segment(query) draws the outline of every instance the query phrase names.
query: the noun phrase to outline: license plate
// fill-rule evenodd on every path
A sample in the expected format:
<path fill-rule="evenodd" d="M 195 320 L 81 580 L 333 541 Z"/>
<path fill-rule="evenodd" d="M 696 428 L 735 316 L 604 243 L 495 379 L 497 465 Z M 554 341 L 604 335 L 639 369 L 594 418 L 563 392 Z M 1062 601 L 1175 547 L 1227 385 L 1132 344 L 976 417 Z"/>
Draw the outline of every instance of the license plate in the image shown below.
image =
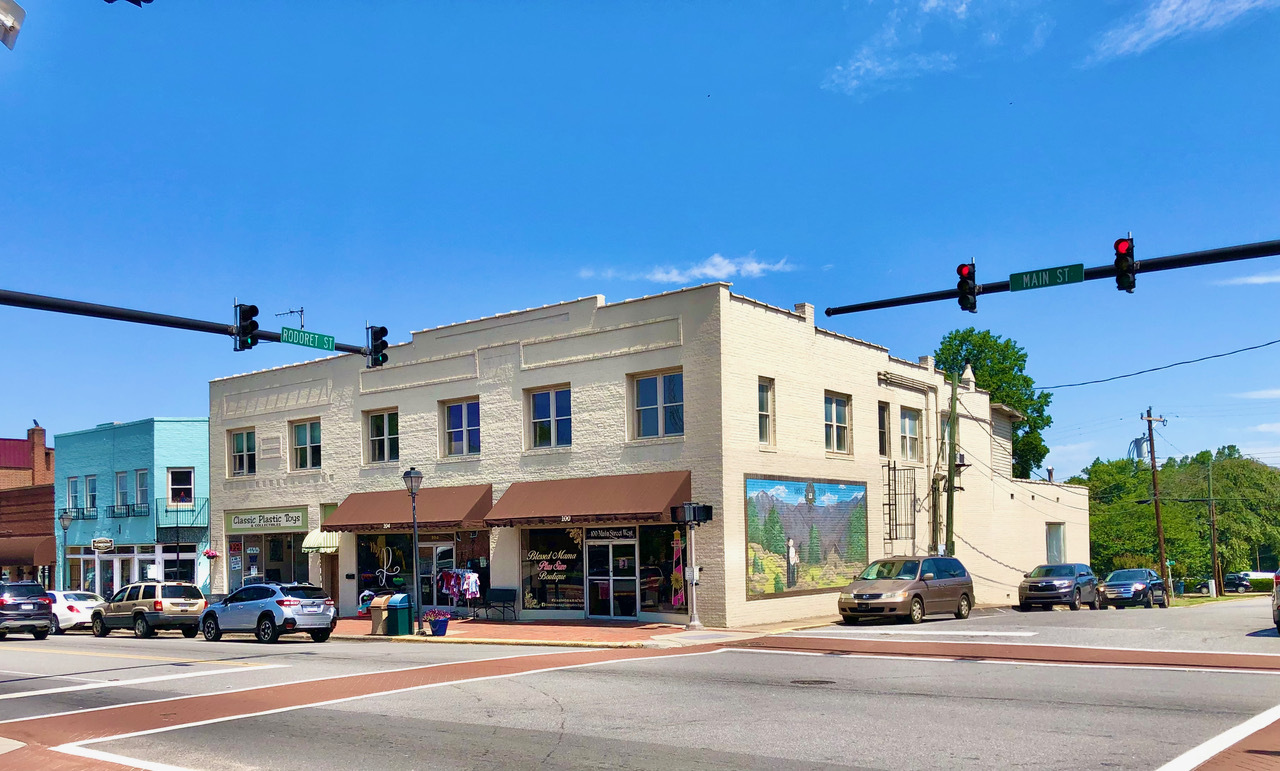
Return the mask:
<path fill-rule="evenodd" d="M 857 609 L 867 609 L 868 607 L 868 603 L 857 603 Z"/>
<path fill-rule="evenodd" d="M 28 603 L 24 603 L 19 607 L 23 610 L 34 610 L 34 604 Z"/>
<path fill-rule="evenodd" d="M 316 613 L 320 612 L 321 608 L 319 607 L 314 606 L 310 607 L 305 607 L 303 612 L 310 613 Z"/>

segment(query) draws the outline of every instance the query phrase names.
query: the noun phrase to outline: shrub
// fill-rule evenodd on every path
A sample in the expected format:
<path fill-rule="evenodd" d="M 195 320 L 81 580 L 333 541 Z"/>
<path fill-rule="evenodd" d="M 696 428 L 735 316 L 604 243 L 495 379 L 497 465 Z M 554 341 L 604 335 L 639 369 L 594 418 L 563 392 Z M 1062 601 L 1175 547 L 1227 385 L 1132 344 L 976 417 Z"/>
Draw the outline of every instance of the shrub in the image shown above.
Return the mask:
<path fill-rule="evenodd" d="M 1250 578 L 1249 581 L 1253 592 L 1271 593 L 1274 588 L 1275 578 Z"/>

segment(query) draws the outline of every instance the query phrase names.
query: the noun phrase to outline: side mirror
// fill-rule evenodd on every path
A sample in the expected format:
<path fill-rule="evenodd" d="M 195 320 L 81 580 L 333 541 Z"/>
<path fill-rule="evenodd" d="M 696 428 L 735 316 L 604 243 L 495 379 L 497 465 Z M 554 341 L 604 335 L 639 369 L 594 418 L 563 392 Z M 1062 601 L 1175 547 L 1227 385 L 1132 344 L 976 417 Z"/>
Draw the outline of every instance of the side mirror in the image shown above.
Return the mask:
<path fill-rule="evenodd" d="M 1028 573 L 1024 573 L 1023 576 L 1025 578 L 1029 578 L 1030 576 L 1030 574 Z"/>
<path fill-rule="evenodd" d="M 921 578 L 921 580 L 926 581 L 935 580 L 935 573 L 925 573 Z"/>

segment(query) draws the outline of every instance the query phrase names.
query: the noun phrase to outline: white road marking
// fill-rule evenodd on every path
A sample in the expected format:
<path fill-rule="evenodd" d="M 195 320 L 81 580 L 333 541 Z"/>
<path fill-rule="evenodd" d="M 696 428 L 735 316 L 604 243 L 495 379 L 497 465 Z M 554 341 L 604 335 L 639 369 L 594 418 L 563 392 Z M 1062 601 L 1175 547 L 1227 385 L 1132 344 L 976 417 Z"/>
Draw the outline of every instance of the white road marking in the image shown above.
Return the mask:
<path fill-rule="evenodd" d="M 816 637 L 828 635 L 843 637 L 858 635 L 912 635 L 971 636 L 996 637 L 1030 637 L 1038 635 L 1038 632 L 957 631 L 939 630 L 884 629 L 869 629 L 823 630 L 821 634 L 815 633 L 800 635 L 788 635 L 793 636 Z"/>
<path fill-rule="evenodd" d="M 1105 651 L 1159 653 L 1170 653 L 1225 656 L 1254 656 L 1280 658 L 1280 653 L 1272 653 L 1233 651 L 1170 649 L 1123 648 L 1113 647 L 1099 647 L 1082 644 L 1056 643 L 1007 643 L 976 641 L 957 642 L 953 641 L 940 641 L 932 644 L 943 646 L 965 645 L 974 646 L 982 645 L 1001 646 L 1043 647 L 1074 649 L 1085 649 L 1093 651 Z M 840 639 L 842 638 L 810 634 L 787 634 L 786 639 Z"/>
<path fill-rule="evenodd" d="M 220 675 L 241 674 L 252 671 L 290 667 L 285 664 L 267 664 L 258 666 L 252 669 L 224 669 L 190 672 L 168 675 L 162 675 L 126 680 L 102 681 L 80 685 L 68 686 L 5 694 L 0 695 L 0 700 L 7 700 L 61 693 L 117 687 L 132 686 L 165 681 Z"/>
<path fill-rule="evenodd" d="M 1162 766 L 1157 771 L 1191 771 L 1233 745 L 1280 719 L 1280 704 L 1216 736 L 1188 751 Z"/>
<path fill-rule="evenodd" d="M 85 682 L 106 682 L 101 678 L 89 678 L 74 676 L 27 672 L 11 670 L 0 670 L 0 674 L 10 674 L 54 679 L 73 680 L 77 680 Z"/>
<path fill-rule="evenodd" d="M 95 738 L 49 748 L 66 754 L 103 760 L 151 771 L 189 771 L 184 768 L 138 760 L 124 756 L 87 749 L 85 745 L 115 741 L 183 729 L 325 706 L 381 696 L 484 681 L 515 678 L 523 676 L 603 665 L 662 660 L 675 658 L 723 653 L 728 649 L 719 648 L 708 651 L 606 660 L 546 668 L 514 673 L 476 677 L 420 685 L 256 712 L 246 713 L 104 737 Z M 519 656 L 510 656 L 498 658 L 514 658 Z"/>

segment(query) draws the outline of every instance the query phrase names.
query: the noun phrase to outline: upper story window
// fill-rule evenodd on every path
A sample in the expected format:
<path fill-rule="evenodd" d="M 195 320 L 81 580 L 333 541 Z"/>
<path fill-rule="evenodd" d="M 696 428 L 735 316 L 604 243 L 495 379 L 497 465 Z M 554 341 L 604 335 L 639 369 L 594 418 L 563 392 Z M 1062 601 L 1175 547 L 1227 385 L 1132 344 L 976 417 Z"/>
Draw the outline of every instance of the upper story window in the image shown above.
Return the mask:
<path fill-rule="evenodd" d="M 292 425 L 292 441 L 294 470 L 316 469 L 321 467 L 321 423 L 317 420 L 296 423 Z"/>
<path fill-rule="evenodd" d="M 888 403 L 880 402 L 878 408 L 879 455 L 883 457 L 888 457 L 890 452 L 889 423 L 890 425 L 890 407 Z"/>
<path fill-rule="evenodd" d="M 67 483 L 67 508 L 77 509 L 81 507 L 80 481 L 78 477 L 69 477 Z"/>
<path fill-rule="evenodd" d="M 444 408 L 446 425 L 445 440 L 445 454 L 450 457 L 480 454 L 480 414 L 478 397 L 468 400 L 446 404 Z"/>
<path fill-rule="evenodd" d="M 533 392 L 530 395 L 530 404 L 531 428 L 530 443 L 533 448 L 572 446 L 572 426 L 571 389 L 567 387 Z"/>
<path fill-rule="evenodd" d="M 173 468 L 168 470 L 169 494 L 168 499 L 169 503 L 184 504 L 190 504 L 194 502 L 194 470 L 190 468 Z"/>
<path fill-rule="evenodd" d="M 129 495 L 128 472 L 117 472 L 115 476 L 116 480 L 116 486 L 115 493 L 117 506 L 127 506 L 129 503 Z"/>
<path fill-rule="evenodd" d="M 901 427 L 900 431 L 901 451 L 901 457 L 906 460 L 913 461 L 921 461 L 920 432 L 920 410 L 901 408 Z"/>
<path fill-rule="evenodd" d="M 849 432 L 849 412 L 850 396 L 828 393 L 825 397 L 825 447 L 828 452 L 849 453 L 849 448 L 848 436 Z"/>
<path fill-rule="evenodd" d="M 635 438 L 647 438 L 684 435 L 683 377 L 681 371 L 634 378 Z"/>
<path fill-rule="evenodd" d="M 371 463 L 398 462 L 399 456 L 398 411 L 388 411 L 368 414 L 369 455 L 367 460 Z"/>
<path fill-rule="evenodd" d="M 774 380 L 767 378 L 760 378 L 758 382 L 758 440 L 761 445 L 774 445 Z"/>
<path fill-rule="evenodd" d="M 142 504 L 148 504 L 150 495 L 149 490 L 149 471 L 145 469 L 141 469 L 136 471 L 136 495 L 137 503 Z"/>
<path fill-rule="evenodd" d="M 86 475 L 84 479 L 85 485 L 85 505 L 88 510 L 96 509 L 97 501 L 96 475 Z"/>
<path fill-rule="evenodd" d="M 256 432 L 252 429 L 245 430 L 232 432 L 231 437 L 231 472 L 232 476 L 256 475 Z"/>

